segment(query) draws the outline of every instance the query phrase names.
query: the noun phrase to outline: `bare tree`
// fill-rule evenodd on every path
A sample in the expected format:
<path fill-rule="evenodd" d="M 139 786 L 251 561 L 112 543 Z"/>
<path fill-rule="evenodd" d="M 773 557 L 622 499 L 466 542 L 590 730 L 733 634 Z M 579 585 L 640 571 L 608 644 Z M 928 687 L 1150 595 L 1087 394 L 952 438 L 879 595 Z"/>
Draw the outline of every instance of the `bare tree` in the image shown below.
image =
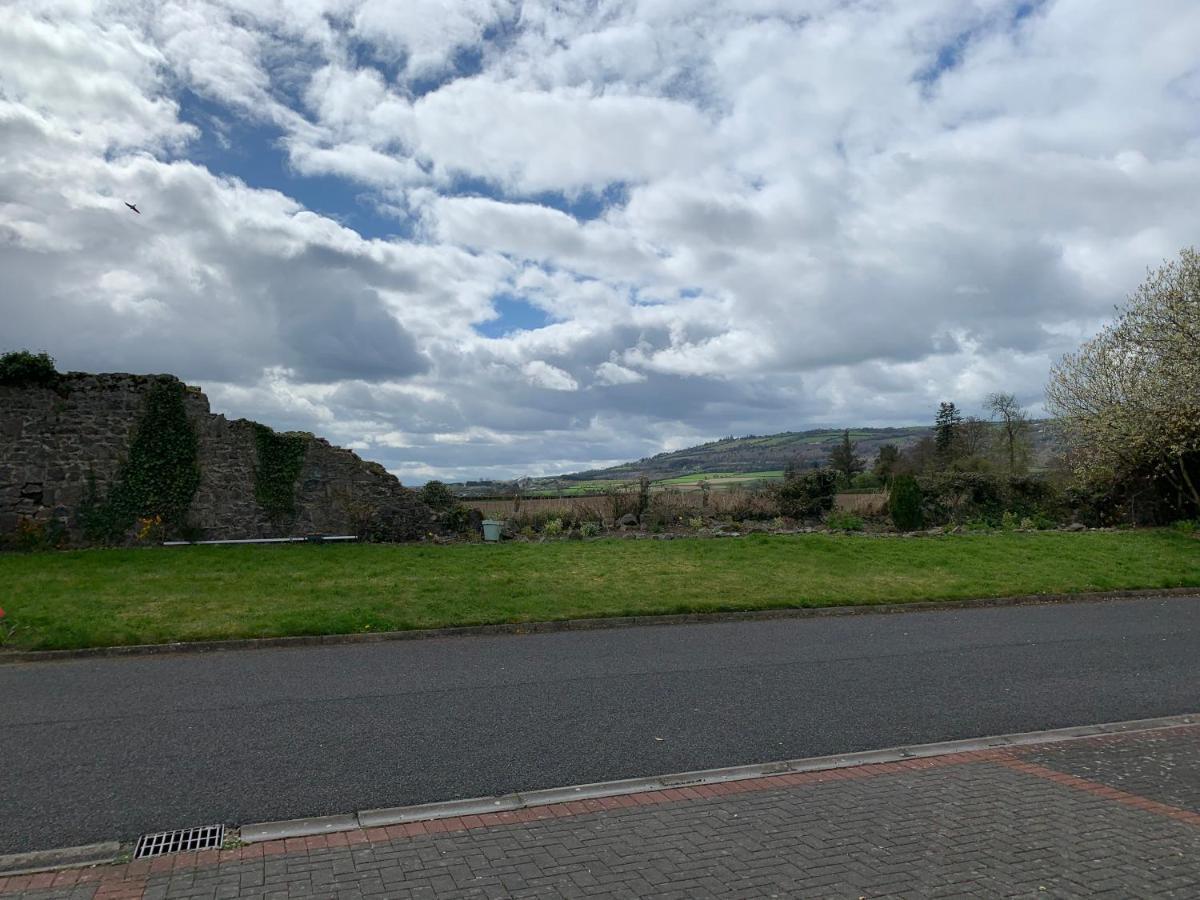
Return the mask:
<path fill-rule="evenodd" d="M 1015 474 L 1027 468 L 1029 451 L 1029 418 L 1012 393 L 993 393 L 987 397 L 986 406 L 999 425 L 1002 448 L 1005 455 L 1009 474 Z"/>
<path fill-rule="evenodd" d="M 958 423 L 956 430 L 956 450 L 958 456 L 968 461 L 973 465 L 979 465 L 979 458 L 986 456 L 991 436 L 991 429 L 988 423 L 974 416 L 968 416 Z"/>

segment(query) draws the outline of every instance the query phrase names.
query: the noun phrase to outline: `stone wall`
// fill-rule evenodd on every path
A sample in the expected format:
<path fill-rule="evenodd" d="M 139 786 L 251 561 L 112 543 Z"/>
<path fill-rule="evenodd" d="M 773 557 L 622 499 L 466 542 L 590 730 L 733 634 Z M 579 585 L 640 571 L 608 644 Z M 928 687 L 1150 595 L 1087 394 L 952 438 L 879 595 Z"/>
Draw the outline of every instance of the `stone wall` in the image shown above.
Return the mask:
<path fill-rule="evenodd" d="M 215 539 L 290 536 L 317 533 L 355 534 L 367 529 L 377 538 L 400 540 L 418 537 L 431 527 L 434 515 L 381 466 L 318 438 L 307 436 L 307 448 L 295 489 L 295 516 L 287 521 L 272 521 L 255 500 L 256 443 L 254 422 L 211 414 L 207 398 L 197 388 L 186 388 L 186 412 L 197 436 L 201 478 L 186 519 L 196 537 Z M 84 541 L 78 511 L 93 477 L 98 497 L 108 496 L 137 428 L 149 389 L 160 380 L 178 381 L 171 376 L 66 373 L 55 388 L 0 386 L 0 535 L 13 533 L 23 518 L 44 524 L 56 520 L 65 524 L 72 543 Z"/>

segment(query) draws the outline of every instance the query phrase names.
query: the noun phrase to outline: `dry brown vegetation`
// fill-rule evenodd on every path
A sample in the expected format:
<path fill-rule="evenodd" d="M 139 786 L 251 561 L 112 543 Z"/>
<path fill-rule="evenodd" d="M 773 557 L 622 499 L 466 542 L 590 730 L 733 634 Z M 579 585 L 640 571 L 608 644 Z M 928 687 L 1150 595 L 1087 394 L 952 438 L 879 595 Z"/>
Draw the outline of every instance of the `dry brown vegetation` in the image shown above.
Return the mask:
<path fill-rule="evenodd" d="M 465 500 L 465 505 L 479 510 L 484 516 L 507 520 L 518 527 L 528 524 L 536 527 L 546 520 L 559 517 L 564 523 L 599 522 L 611 523 L 627 512 L 636 512 L 637 500 L 636 490 L 586 497 Z M 701 491 L 668 489 L 651 493 L 647 512 L 650 518 L 665 524 L 698 516 L 717 519 L 769 519 L 781 514 L 776 500 L 770 491 L 724 490 L 710 492 L 706 498 Z M 835 509 L 861 516 L 882 516 L 887 514 L 887 493 L 838 493 L 835 503 Z"/>

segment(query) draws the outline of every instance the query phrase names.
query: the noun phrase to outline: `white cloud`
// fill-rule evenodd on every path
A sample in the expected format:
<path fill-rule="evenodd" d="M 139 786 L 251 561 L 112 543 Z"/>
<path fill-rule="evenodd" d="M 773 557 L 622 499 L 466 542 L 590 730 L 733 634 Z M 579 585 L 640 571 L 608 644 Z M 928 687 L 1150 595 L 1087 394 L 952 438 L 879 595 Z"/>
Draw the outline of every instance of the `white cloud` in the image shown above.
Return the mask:
<path fill-rule="evenodd" d="M 535 386 L 557 391 L 577 391 L 579 386 L 575 379 L 565 371 L 541 360 L 532 360 L 521 368 L 529 382 Z"/>
<path fill-rule="evenodd" d="M 641 373 L 611 361 L 607 361 L 596 367 L 595 371 L 597 382 L 603 385 L 614 385 L 635 384 L 646 380 L 646 376 Z"/>
<path fill-rule="evenodd" d="M 1200 177 L 1200 7 L 1190 1 L 1051 0 L 1028 9 L 1014 0 L 843 2 L 839 0 L 669 0 L 608 4 L 468 0 L 395 4 L 370 0 L 170 0 L 166 2 L 23 3 L 0 7 L 0 309 L 10 343 L 48 349 L 67 367 L 175 372 L 208 388 L 216 408 L 352 443 L 408 477 L 491 475 L 579 468 L 737 431 L 927 419 L 941 398 L 970 407 L 990 390 L 1007 389 L 1036 406 L 1049 362 L 1091 332 L 1150 267 L 1196 239 L 1192 188 Z M 485 340 L 477 331 L 508 295 L 543 311 L 551 324 Z"/>

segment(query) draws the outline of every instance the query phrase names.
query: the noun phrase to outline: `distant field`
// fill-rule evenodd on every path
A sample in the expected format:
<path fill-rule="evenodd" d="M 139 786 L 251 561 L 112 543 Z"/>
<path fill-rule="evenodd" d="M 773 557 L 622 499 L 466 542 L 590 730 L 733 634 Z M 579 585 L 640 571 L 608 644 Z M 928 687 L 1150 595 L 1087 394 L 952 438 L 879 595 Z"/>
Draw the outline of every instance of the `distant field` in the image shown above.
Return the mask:
<path fill-rule="evenodd" d="M 769 471 L 744 473 L 738 472 L 709 473 L 685 475 L 654 482 L 652 486 L 683 486 L 698 485 L 703 481 L 708 481 L 715 488 L 733 484 L 765 480 L 781 479 L 784 473 L 782 469 Z"/>
<path fill-rule="evenodd" d="M 1144 587 L 1200 586 L 1200 545 L 1193 537 L 1170 531 L 1006 533 L 908 539 L 809 535 L 659 541 L 614 539 L 580 542 L 432 545 L 305 545 L 157 548 L 0 555 L 0 580 L 7 620 L 16 626 L 14 646 L 45 649 L 221 638 L 340 633 L 588 617 L 863 604 Z"/>

